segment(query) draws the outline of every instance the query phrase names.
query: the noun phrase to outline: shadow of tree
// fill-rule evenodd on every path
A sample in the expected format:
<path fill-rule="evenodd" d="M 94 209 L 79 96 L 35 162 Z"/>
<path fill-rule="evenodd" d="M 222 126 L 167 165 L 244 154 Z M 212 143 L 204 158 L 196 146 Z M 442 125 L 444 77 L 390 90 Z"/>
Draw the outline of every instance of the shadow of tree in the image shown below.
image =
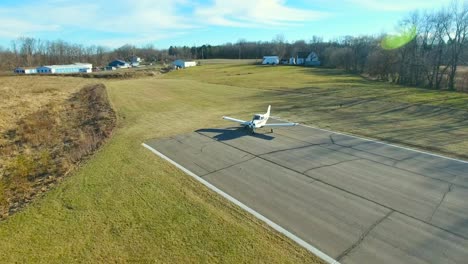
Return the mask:
<path fill-rule="evenodd" d="M 373 138 L 406 145 L 468 159 L 468 140 L 468 110 L 463 107 L 459 108 L 451 105 L 444 105 L 443 99 L 437 96 L 414 94 L 420 97 L 414 102 L 403 102 L 399 97 L 413 92 L 400 89 L 379 92 L 375 89 L 371 91 L 364 88 L 333 88 L 306 87 L 297 89 L 283 90 L 273 90 L 265 91 L 262 95 L 268 98 L 274 98 L 274 108 L 275 112 L 296 122 L 330 127 L 336 130 L 350 132 Z"/>

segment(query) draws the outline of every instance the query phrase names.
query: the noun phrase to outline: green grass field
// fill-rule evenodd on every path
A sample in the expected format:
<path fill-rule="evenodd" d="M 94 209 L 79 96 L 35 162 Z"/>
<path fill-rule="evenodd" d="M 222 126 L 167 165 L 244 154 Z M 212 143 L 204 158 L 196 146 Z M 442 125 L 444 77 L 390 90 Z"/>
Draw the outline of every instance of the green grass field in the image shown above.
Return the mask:
<path fill-rule="evenodd" d="M 111 99 L 119 118 L 118 127 L 112 139 L 76 172 L 71 175 L 59 186 L 21 212 L 0 223 L 0 258 L 3 263 L 21 262 L 65 263 L 154 262 L 177 263 L 219 262 L 310 263 L 319 262 L 316 258 L 289 240 L 279 235 L 241 210 L 232 205 L 142 147 L 141 143 L 147 139 L 166 137 L 189 132 L 202 128 L 233 125 L 223 121 L 220 116 L 229 114 L 241 118 L 250 118 L 253 112 L 263 112 L 268 104 L 272 104 L 272 115 L 316 126 L 378 138 L 458 156 L 465 156 L 468 148 L 468 126 L 466 118 L 468 109 L 468 95 L 393 86 L 383 83 L 372 82 L 334 70 L 293 67 L 267 67 L 251 65 L 213 64 L 172 72 L 162 77 L 105 82 Z"/>
<path fill-rule="evenodd" d="M 399 86 L 382 82 L 369 81 L 355 75 L 349 75 L 340 70 L 286 66 L 232 65 L 209 65 L 181 71 L 174 72 L 164 78 L 189 80 L 205 83 L 229 86 L 231 90 L 242 89 L 246 94 L 245 105 L 250 106 L 252 102 L 257 112 L 262 112 L 268 104 L 272 104 L 272 115 L 278 115 L 293 121 L 329 129 L 346 132 L 435 152 L 451 156 L 468 159 L 468 106 L 468 94 L 444 91 L 439 91 Z M 248 107 L 234 110 L 233 114 L 249 118 L 253 108 Z M 255 92 L 256 96 L 248 97 L 250 92 Z"/>

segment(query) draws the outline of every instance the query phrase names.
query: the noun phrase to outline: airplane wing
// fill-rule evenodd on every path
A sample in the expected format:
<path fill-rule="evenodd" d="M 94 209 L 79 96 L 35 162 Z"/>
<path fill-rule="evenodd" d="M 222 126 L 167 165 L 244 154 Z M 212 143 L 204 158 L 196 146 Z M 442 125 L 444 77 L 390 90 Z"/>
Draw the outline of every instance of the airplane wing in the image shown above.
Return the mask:
<path fill-rule="evenodd" d="M 223 116 L 223 119 L 231 121 L 240 123 L 242 125 L 246 125 L 250 122 L 242 120 L 229 117 L 225 116 Z"/>
<path fill-rule="evenodd" d="M 269 123 L 268 125 L 268 123 L 263 126 L 265 127 L 282 127 L 295 126 L 299 124 L 297 123 Z"/>

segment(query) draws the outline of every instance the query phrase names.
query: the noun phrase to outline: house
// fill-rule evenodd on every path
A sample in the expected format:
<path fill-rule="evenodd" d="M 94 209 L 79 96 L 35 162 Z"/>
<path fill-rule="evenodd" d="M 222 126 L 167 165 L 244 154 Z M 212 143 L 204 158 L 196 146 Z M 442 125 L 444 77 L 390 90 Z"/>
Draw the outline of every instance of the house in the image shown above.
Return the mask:
<path fill-rule="evenodd" d="M 131 62 L 130 63 L 132 67 L 138 67 L 140 65 L 141 59 L 140 57 L 134 56 L 131 58 Z"/>
<path fill-rule="evenodd" d="M 15 67 L 14 73 L 21 74 L 36 74 L 37 72 L 36 68 L 29 68 L 21 67 L 17 67 L 16 69 Z"/>
<path fill-rule="evenodd" d="M 298 52 L 296 58 L 295 64 L 301 65 L 312 66 L 319 66 L 320 64 L 318 57 L 315 52 L 309 52 L 311 53 L 303 52 Z"/>
<path fill-rule="evenodd" d="M 194 61 L 187 61 L 179 59 L 177 60 L 176 60 L 172 63 L 175 69 L 176 68 L 183 68 L 196 66 L 196 62 Z"/>
<path fill-rule="evenodd" d="M 279 57 L 277 56 L 264 56 L 263 59 L 262 64 L 265 65 L 275 65 L 279 64 Z"/>
<path fill-rule="evenodd" d="M 115 60 L 113 61 L 108 64 L 109 67 L 122 68 L 129 68 L 130 66 L 130 64 L 122 60 Z"/>

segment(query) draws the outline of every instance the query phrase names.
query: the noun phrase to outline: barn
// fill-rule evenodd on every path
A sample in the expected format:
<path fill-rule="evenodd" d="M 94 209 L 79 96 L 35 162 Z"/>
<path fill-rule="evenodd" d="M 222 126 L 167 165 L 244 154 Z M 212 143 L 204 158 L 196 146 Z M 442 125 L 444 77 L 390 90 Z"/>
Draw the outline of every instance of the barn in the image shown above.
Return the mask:
<path fill-rule="evenodd" d="M 111 62 L 107 65 L 110 67 L 121 68 L 129 68 L 130 66 L 130 64 L 125 61 L 121 60 L 115 60 Z"/>
<path fill-rule="evenodd" d="M 187 61 L 179 59 L 177 60 L 176 60 L 171 64 L 173 64 L 175 68 L 184 68 L 196 66 L 196 62 L 194 61 Z"/>
<path fill-rule="evenodd" d="M 36 69 L 37 73 L 42 74 L 56 74 L 77 73 L 87 73 L 92 72 L 92 64 L 86 63 L 74 63 L 76 64 L 62 65 L 57 65 L 43 66 L 39 67 Z"/>

